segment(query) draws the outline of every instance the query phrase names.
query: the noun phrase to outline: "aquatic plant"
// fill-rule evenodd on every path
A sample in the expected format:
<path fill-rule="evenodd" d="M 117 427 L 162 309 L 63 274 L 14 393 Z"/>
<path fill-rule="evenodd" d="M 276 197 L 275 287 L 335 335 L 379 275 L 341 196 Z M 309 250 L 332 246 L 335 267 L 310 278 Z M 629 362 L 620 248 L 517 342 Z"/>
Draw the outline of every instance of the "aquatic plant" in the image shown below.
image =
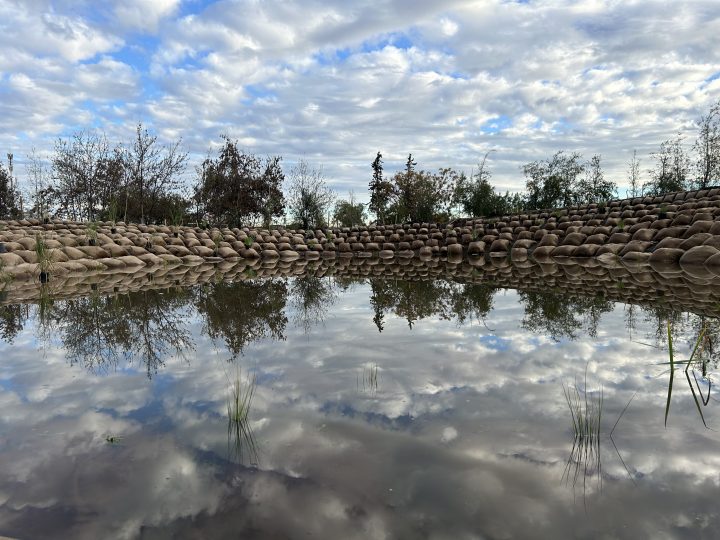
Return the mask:
<path fill-rule="evenodd" d="M 362 367 L 362 390 L 364 391 L 368 390 L 373 393 L 376 393 L 379 388 L 379 368 L 377 363 L 371 363 Z M 360 380 L 360 376 L 358 376 L 357 386 L 359 390 L 361 385 Z"/>
<path fill-rule="evenodd" d="M 41 285 L 38 298 L 38 304 L 37 315 L 39 332 L 42 340 L 47 340 L 47 337 L 51 334 L 52 316 L 52 308 L 54 305 L 54 299 L 50 292 L 50 288 L 44 281 Z"/>
<path fill-rule="evenodd" d="M 228 424 L 227 428 L 228 440 L 228 452 L 231 459 L 236 459 L 241 463 L 246 456 L 252 465 L 258 463 L 258 449 L 254 434 L 249 420 L 249 416 L 257 384 L 256 375 L 243 382 L 239 372 L 230 385 L 227 403 Z"/>
<path fill-rule="evenodd" d="M 674 378 L 675 364 L 686 364 L 684 372 L 694 401 L 704 427 L 708 427 L 697 396 L 689 375 L 689 370 L 695 358 L 702 352 L 707 327 L 704 323 L 688 360 L 683 362 L 674 360 L 674 350 L 672 336 L 672 324 L 670 320 L 667 321 L 667 333 L 670 371 L 664 421 L 666 428 L 670 409 Z M 709 391 L 707 400 L 703 399 L 697 378 L 693 370 L 693 375 L 704 406 L 708 405 L 709 399 Z M 705 374 L 706 364 L 706 359 L 701 359 L 703 372 Z"/>
<path fill-rule="evenodd" d="M 36 254 L 37 262 L 40 273 L 40 281 L 44 283 L 49 279 L 50 274 L 54 267 L 54 263 L 52 251 L 48 247 L 42 236 L 38 233 L 35 238 L 35 248 L 34 250 Z"/>
<path fill-rule="evenodd" d="M 588 393 L 586 388 L 587 380 L 587 373 L 585 379 L 585 385 L 581 391 L 578 387 L 577 380 L 573 386 L 563 384 L 563 390 L 566 401 L 571 414 L 573 433 L 575 438 L 586 439 L 600 437 L 602 410 L 604 396 L 602 388 L 593 396 L 588 397 Z"/>
<path fill-rule="evenodd" d="M 603 389 L 588 396 L 587 385 L 587 367 L 582 391 L 578 386 L 577 380 L 573 386 L 562 384 L 563 391 L 566 402 L 571 415 L 573 435 L 573 445 L 563 473 L 563 479 L 566 484 L 571 482 L 574 488 L 581 475 L 583 479 L 583 495 L 587 490 L 587 477 L 597 476 L 597 485 L 600 490 L 602 486 L 602 475 L 600 443 L 602 412 L 604 398 Z"/>
<path fill-rule="evenodd" d="M 98 223 L 94 222 L 87 225 L 86 231 L 86 235 L 88 239 L 89 245 L 93 246 L 96 245 L 98 234 Z"/>
<path fill-rule="evenodd" d="M 563 384 L 563 391 L 571 416 L 573 435 L 573 444 L 561 479 L 566 485 L 571 483 L 574 491 L 582 474 L 583 501 L 587 511 L 587 478 L 597 477 L 597 490 L 602 490 L 601 430 L 604 401 L 604 393 L 602 387 L 594 392 L 587 392 L 587 366 L 586 364 L 584 383 L 581 390 L 576 380 L 573 386 Z M 637 393 L 637 391 L 628 401 L 616 420 L 608 435 L 610 441 L 631 482 L 636 483 L 627 466 L 613 438 L 613 434 L 618 425 Z"/>

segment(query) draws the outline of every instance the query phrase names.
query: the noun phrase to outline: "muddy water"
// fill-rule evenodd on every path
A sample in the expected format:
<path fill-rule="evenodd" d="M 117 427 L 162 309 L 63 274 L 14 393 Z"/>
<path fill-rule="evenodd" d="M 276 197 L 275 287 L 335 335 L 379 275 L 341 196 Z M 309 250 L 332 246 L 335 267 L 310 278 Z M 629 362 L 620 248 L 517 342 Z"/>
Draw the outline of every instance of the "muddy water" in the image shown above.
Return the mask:
<path fill-rule="evenodd" d="M 720 425 L 713 381 L 718 378 L 714 345 L 720 326 L 714 317 L 672 311 L 672 306 L 622 304 L 596 296 L 566 296 L 552 290 L 521 291 L 443 280 L 407 281 L 384 278 L 337 279 L 303 276 L 93 296 L 0 306 L 0 535 L 29 538 L 713 538 L 720 524 L 717 507 L 720 477 L 718 446 Z M 704 349 L 685 374 L 686 364 L 676 364 L 666 427 L 665 418 L 670 376 L 666 339 L 668 318 L 671 322 L 676 362 L 686 360 L 705 323 Z M 575 437 L 572 420 L 577 411 L 597 419 L 600 428 L 587 437 Z M 565 393 L 581 400 L 569 407 Z"/>

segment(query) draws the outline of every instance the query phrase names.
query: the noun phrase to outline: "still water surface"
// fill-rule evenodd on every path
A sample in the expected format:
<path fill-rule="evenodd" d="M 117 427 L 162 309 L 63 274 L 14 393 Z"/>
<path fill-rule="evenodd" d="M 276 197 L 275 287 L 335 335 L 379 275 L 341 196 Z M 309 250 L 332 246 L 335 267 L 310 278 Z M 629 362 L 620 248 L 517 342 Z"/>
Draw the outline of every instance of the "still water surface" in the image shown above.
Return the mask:
<path fill-rule="evenodd" d="M 568 298 L 550 291 L 533 293 L 444 280 L 340 279 L 309 277 L 251 280 L 0 307 L 0 535 L 23 538 L 600 538 L 716 538 L 719 530 L 720 439 L 715 390 L 717 359 L 712 344 L 719 324 L 712 318 L 617 303 L 596 297 Z M 673 319 L 675 360 L 686 360 L 705 320 L 709 325 L 705 350 L 686 375 L 684 364 L 677 365 L 666 428 L 669 373 L 666 319 Z M 585 439 L 575 437 L 571 414 L 601 408 L 600 431 Z M 572 412 L 564 393 L 581 400 Z"/>

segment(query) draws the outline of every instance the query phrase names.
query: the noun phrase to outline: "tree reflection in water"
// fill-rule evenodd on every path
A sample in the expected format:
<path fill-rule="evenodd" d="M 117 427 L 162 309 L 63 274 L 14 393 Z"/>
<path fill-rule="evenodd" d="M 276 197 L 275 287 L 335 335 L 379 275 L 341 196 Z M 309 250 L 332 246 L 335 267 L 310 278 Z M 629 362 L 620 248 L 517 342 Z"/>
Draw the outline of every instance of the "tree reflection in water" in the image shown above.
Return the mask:
<path fill-rule="evenodd" d="M 0 305 L 0 340 L 11 344 L 17 336 L 23 329 L 27 321 L 29 314 L 29 305 L 11 304 L 9 305 Z"/>
<path fill-rule="evenodd" d="M 338 285 L 334 280 L 310 274 L 293 278 L 290 287 L 290 302 L 294 315 L 294 321 L 297 326 L 303 329 L 304 333 L 308 334 L 312 328 L 322 323 L 327 317 L 329 311 L 337 299 L 339 290 Z"/>
<path fill-rule="evenodd" d="M 384 330 L 385 314 L 392 312 L 397 316 L 406 320 L 410 329 L 419 320 L 435 317 L 445 320 L 456 320 L 460 325 L 471 319 L 483 320 L 493 308 L 493 297 L 496 290 L 491 284 L 471 284 L 440 280 L 420 280 L 412 281 L 378 278 L 370 278 L 371 295 L 369 300 L 374 313 L 373 320 L 380 333 Z"/>
<path fill-rule="evenodd" d="M 11 344 L 30 319 L 34 319 L 38 340 L 60 342 L 72 363 L 79 363 L 94 371 L 105 371 L 123 362 L 138 361 L 145 365 L 149 377 L 157 371 L 169 355 L 185 356 L 194 346 L 188 323 L 199 318 L 204 334 L 223 343 L 232 360 L 243 354 L 248 345 L 260 339 L 284 340 L 288 319 L 308 334 L 327 318 L 340 293 L 356 286 L 367 287 L 374 326 L 383 333 L 390 315 L 405 321 L 411 329 L 430 317 L 463 324 L 473 320 L 484 323 L 494 308 L 496 291 L 515 288 L 524 312 L 521 326 L 531 332 L 547 336 L 556 341 L 584 336 L 596 337 L 600 319 L 615 308 L 615 300 L 632 302 L 637 291 L 638 304 L 626 303 L 624 317 L 631 339 L 649 340 L 647 346 L 666 347 L 666 323 L 670 319 L 678 342 L 694 343 L 702 327 L 706 328 L 700 365 L 705 366 L 700 372 L 704 378 L 707 366 L 717 367 L 720 321 L 709 308 L 699 314 L 683 312 L 665 295 L 642 289 L 638 283 L 621 287 L 588 278 L 579 289 L 576 277 L 570 280 L 569 266 L 543 269 L 551 274 L 552 289 L 525 278 L 530 269 L 516 268 L 517 275 L 491 267 L 481 270 L 435 262 L 431 264 L 395 266 L 313 264 L 278 268 L 260 266 L 222 278 L 227 269 L 191 274 L 188 288 L 163 288 L 150 279 L 134 285 L 139 291 L 111 294 L 91 293 L 88 283 L 75 284 L 88 295 L 56 300 L 52 285 L 41 288 L 32 305 L 14 304 L 0 306 L 0 339 Z M 649 335 L 634 337 L 639 319 L 651 324 Z M 205 285 L 192 285 L 202 277 Z M 662 281 L 655 281 L 654 287 L 662 286 Z"/>
<path fill-rule="evenodd" d="M 564 338 L 572 340 L 577 338 L 577 332 L 582 329 L 593 338 L 597 336 L 597 327 L 603 314 L 610 312 L 614 309 L 614 303 L 601 296 L 569 297 L 557 291 L 549 290 L 547 291 L 520 291 L 519 295 L 524 307 L 525 313 L 522 323 L 522 327 L 533 332 L 547 335 L 556 342 Z"/>
<path fill-rule="evenodd" d="M 89 370 L 96 372 L 105 372 L 116 368 L 124 362 L 138 361 L 144 365 L 148 378 L 156 373 L 170 355 L 185 357 L 195 348 L 186 322 L 190 314 L 189 303 L 193 291 L 181 288 L 161 290 L 148 290 L 113 296 L 95 296 L 53 301 L 40 301 L 38 308 L 38 334 L 43 340 L 56 339 L 61 343 L 71 364 L 81 364 Z"/>
<path fill-rule="evenodd" d="M 213 340 L 222 339 L 233 360 L 241 355 L 248 344 L 256 340 L 268 338 L 279 341 L 285 339 L 285 331 L 288 320 L 285 314 L 288 292 L 287 283 L 283 280 L 244 280 L 246 281 L 222 282 L 197 288 L 194 302 L 195 308 L 203 321 L 203 331 Z"/>

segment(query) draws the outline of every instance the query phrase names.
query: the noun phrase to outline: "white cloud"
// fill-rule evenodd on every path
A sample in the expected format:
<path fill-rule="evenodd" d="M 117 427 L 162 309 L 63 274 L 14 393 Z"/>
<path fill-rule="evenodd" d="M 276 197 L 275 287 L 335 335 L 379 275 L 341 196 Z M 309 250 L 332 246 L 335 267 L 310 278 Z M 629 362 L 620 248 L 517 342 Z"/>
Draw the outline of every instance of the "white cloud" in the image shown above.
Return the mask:
<path fill-rule="evenodd" d="M 115 5 L 114 13 L 120 23 L 128 27 L 144 31 L 153 32 L 157 30 L 159 22 L 163 19 L 173 14 L 177 9 L 181 0 L 122 0 Z"/>
<path fill-rule="evenodd" d="M 717 95 L 720 54 L 714 44 L 720 29 L 720 5 L 709 0 L 681 4 L 669 12 L 653 0 L 629 2 L 511 2 L 366 0 L 360 3 L 220 1 L 209 4 L 171 0 L 119 2 L 98 10 L 88 3 L 34 1 L 26 4 L 0 0 L 0 15 L 6 22 L 0 41 L 0 84 L 5 88 L 0 146 L 23 156 L 31 145 L 46 149 L 53 138 L 85 121 L 98 125 L 114 124 L 119 134 L 141 119 L 166 137 L 182 135 L 192 153 L 199 158 L 220 133 L 229 133 L 246 142 L 248 151 L 284 155 L 287 166 L 303 156 L 322 164 L 334 185 L 342 191 L 352 188 L 365 199 L 369 164 L 378 149 L 384 152 L 388 172 L 399 167 L 411 151 L 424 169 L 448 165 L 469 170 L 487 150 L 494 149 L 491 163 L 495 183 L 502 189 L 523 187 L 520 165 L 564 149 L 603 154 L 607 177 L 623 184 L 626 162 L 634 148 L 649 166 L 648 154 L 680 129 L 692 141 L 694 120 Z M 112 110 L 99 104 L 104 100 L 115 100 Z"/>

